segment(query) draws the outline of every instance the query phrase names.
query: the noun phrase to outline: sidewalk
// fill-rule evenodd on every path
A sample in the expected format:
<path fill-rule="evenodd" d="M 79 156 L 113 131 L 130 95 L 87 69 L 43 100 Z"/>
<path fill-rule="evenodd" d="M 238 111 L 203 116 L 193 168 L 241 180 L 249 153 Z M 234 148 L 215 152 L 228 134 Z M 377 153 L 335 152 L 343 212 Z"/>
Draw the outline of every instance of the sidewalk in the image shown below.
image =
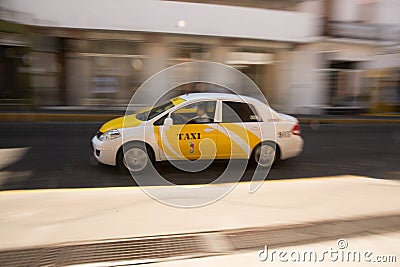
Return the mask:
<path fill-rule="evenodd" d="M 145 241 L 176 236 L 182 242 L 182 238 L 200 238 L 204 248 L 193 254 L 188 253 L 187 258 L 235 253 L 240 250 L 256 252 L 261 244 L 270 244 L 276 247 L 329 239 L 347 238 L 353 236 L 400 232 L 399 218 L 400 214 L 400 182 L 351 176 L 340 176 L 309 179 L 301 179 L 268 181 L 254 194 L 248 194 L 248 183 L 241 183 L 225 197 L 214 203 L 200 208 L 182 209 L 165 205 L 149 197 L 139 188 L 72 189 L 9 191 L 0 193 L 0 203 L 2 214 L 0 221 L 0 250 L 42 246 L 65 246 L 98 240 L 116 240 L 137 238 L 136 243 L 145 237 Z M 167 186 L 158 188 L 165 198 L 193 198 L 202 196 L 175 196 Z M 384 244 L 385 248 L 396 247 L 400 245 L 399 239 L 395 239 Z M 157 254 L 152 253 L 151 262 L 157 262 Z M 163 243 L 159 243 L 158 254 L 163 251 Z M 222 237 L 230 237 L 229 242 Z M 236 236 L 241 238 L 235 243 Z M 164 260 L 169 256 L 159 257 Z M 289 232 L 281 232 L 285 228 Z M 214 185 L 221 187 L 229 185 Z M 211 185 L 208 190 L 214 190 Z"/>

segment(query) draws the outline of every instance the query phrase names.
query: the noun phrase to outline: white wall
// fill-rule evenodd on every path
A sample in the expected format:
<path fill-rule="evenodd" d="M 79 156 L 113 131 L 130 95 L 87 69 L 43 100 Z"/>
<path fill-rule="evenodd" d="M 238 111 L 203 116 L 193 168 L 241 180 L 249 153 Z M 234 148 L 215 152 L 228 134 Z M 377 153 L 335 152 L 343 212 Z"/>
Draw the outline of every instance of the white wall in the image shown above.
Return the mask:
<path fill-rule="evenodd" d="M 372 0 L 369 2 L 374 3 L 374 9 L 372 14 L 370 23 L 378 24 L 391 25 L 395 25 L 400 26 L 400 0 Z M 361 15 L 360 6 L 361 3 L 368 3 L 368 0 L 333 0 L 332 19 L 335 20 L 351 22 L 360 20 L 360 13 Z M 310 4 L 306 6 L 310 12 L 312 7 L 315 7 L 316 3 L 312 5 Z"/>
<path fill-rule="evenodd" d="M 378 2 L 377 11 L 374 23 L 380 24 L 391 25 L 395 25 L 400 26 L 400 1 L 398 0 L 383 0 L 380 2 Z"/>
<path fill-rule="evenodd" d="M 293 51 L 280 51 L 275 54 L 276 61 L 274 65 L 276 72 L 276 83 L 277 89 L 274 93 L 274 100 L 273 107 L 280 111 L 288 113 L 312 113 L 318 111 L 318 106 L 324 105 L 326 101 L 324 97 L 325 92 L 323 88 L 321 88 L 321 79 L 320 74 L 316 69 L 321 68 L 318 56 L 313 45 L 304 45 L 297 50 Z"/>
<path fill-rule="evenodd" d="M 176 33 L 213 36 L 239 37 L 266 40 L 271 40 L 305 42 L 310 37 L 315 35 L 314 21 L 311 14 L 295 12 L 216 5 L 147 0 L 46 0 L 28 1 L 24 0 L 1 0 L 4 8 L 27 14 L 31 24 L 43 26 L 77 28 L 119 30 Z M 185 27 L 178 27 L 178 20 L 184 20 L 186 23 Z"/>
<path fill-rule="evenodd" d="M 332 11 L 332 15 L 331 19 L 340 21 L 344 21 L 351 22 L 356 20 L 359 18 L 358 7 L 358 0 L 333 0 Z"/>
<path fill-rule="evenodd" d="M 325 0 L 307 0 L 309 1 L 304 1 L 300 3 L 297 5 L 297 9 L 298 11 L 312 14 L 317 17 L 322 17 L 324 16 L 325 6 Z"/>
<path fill-rule="evenodd" d="M 365 68 L 370 69 L 395 68 L 400 66 L 400 55 L 399 53 L 397 54 L 389 54 L 375 55 L 371 61 L 370 62 L 366 62 L 365 67 Z"/>

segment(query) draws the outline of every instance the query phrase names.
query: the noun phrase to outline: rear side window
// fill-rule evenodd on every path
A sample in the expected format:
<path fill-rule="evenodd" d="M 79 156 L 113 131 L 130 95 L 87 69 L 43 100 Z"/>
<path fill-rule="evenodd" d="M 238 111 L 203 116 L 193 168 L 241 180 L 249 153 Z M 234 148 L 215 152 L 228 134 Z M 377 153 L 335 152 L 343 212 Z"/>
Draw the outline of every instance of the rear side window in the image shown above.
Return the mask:
<path fill-rule="evenodd" d="M 254 109 L 251 108 L 249 104 L 240 102 L 236 102 L 224 101 L 222 104 L 222 122 L 228 123 L 229 122 L 256 122 L 260 121 L 259 117 L 255 114 Z"/>

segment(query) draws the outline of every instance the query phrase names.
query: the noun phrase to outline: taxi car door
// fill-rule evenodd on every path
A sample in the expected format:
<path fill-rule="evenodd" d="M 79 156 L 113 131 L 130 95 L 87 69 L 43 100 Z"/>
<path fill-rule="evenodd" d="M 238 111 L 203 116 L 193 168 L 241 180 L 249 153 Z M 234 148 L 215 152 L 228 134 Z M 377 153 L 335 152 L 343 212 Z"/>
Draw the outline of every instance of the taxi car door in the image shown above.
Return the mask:
<path fill-rule="evenodd" d="M 225 159 L 234 158 L 248 158 L 250 155 L 252 150 L 260 141 L 261 132 L 259 124 L 260 120 L 255 111 L 249 104 L 243 102 L 227 101 L 222 101 L 222 122 L 219 123 L 218 128 L 219 133 L 217 142 L 218 142 L 217 158 Z"/>
<path fill-rule="evenodd" d="M 173 121 L 173 125 L 167 127 L 165 126 L 160 126 L 164 128 L 160 131 L 158 143 L 161 149 L 169 159 L 187 159 L 191 160 L 204 159 L 212 159 L 216 157 L 217 144 L 217 130 L 214 121 L 216 105 L 216 101 L 203 101 L 187 105 L 171 113 L 170 116 Z M 198 110 L 200 107 L 204 109 L 205 114 L 200 114 Z"/>

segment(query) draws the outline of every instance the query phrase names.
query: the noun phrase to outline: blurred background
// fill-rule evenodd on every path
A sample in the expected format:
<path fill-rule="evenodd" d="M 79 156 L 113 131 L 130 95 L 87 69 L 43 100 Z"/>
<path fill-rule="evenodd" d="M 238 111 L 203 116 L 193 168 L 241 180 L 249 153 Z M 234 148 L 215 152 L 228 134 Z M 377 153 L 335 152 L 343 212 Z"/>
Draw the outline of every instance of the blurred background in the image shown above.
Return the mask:
<path fill-rule="evenodd" d="M 268 245 L 272 248 L 292 248 L 309 250 L 313 244 L 323 250 L 337 248 L 335 240 L 349 240 L 351 251 L 364 249 L 394 259 L 391 266 L 398 266 L 400 233 L 400 156 L 400 0 L 201 0 L 197 1 L 123 0 L 0 0 L 0 266 L 70 266 L 77 264 L 107 262 L 98 266 L 124 265 L 156 262 L 157 266 L 193 266 L 199 263 L 210 266 L 259 266 L 256 252 Z M 230 193 L 214 203 L 197 209 L 176 209 L 158 202 L 143 193 L 128 173 L 97 163 L 89 143 L 104 122 L 124 113 L 133 95 L 146 80 L 165 68 L 187 62 L 201 63 L 179 65 L 169 78 L 173 81 L 184 81 L 193 76 L 194 83 L 181 85 L 163 99 L 180 93 L 227 90 L 216 83 L 201 83 L 201 75 L 213 78 L 243 94 L 251 92 L 244 78 L 232 78 L 228 71 L 215 71 L 209 61 L 226 64 L 246 74 L 260 89 L 274 109 L 297 116 L 305 146 L 300 157 L 277 163 L 268 174 L 268 182 L 256 194 L 248 195 L 248 183 L 240 183 Z M 205 171 L 194 173 L 182 171 L 167 163 L 156 164 L 156 168 L 169 182 L 194 188 L 211 183 L 226 170 L 227 162 L 215 162 Z M 134 104 L 138 106 L 152 105 L 151 98 L 163 91 L 164 80 L 160 79 L 157 88 L 142 86 L 147 94 Z M 255 168 L 249 167 L 241 177 L 243 182 L 252 180 Z M 200 65 L 200 68 L 186 68 L 187 65 Z M 173 195 L 178 199 L 192 196 Z M 208 187 L 211 193 L 217 187 Z"/>
<path fill-rule="evenodd" d="M 121 0 L 100 2 L 88 0 L 56 1 L 38 0 L 34 1 L 2 0 L 0 7 L 0 110 L 124 110 L 134 92 L 148 78 L 164 68 L 184 62 L 213 61 L 223 63 L 238 69 L 247 75 L 257 84 L 273 107 L 283 112 L 299 114 L 349 114 L 378 113 L 391 114 L 400 112 L 400 0 L 265 0 L 137 1 Z"/>

